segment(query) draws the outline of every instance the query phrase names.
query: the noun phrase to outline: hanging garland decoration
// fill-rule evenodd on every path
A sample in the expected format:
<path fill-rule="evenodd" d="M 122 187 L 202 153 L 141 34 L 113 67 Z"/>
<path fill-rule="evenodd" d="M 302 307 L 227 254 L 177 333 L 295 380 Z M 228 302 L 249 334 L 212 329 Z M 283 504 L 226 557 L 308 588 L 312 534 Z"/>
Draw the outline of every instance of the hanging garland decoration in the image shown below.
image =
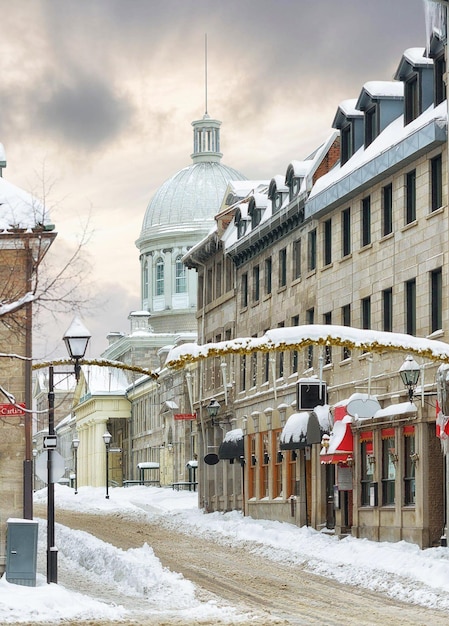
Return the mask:
<path fill-rule="evenodd" d="M 158 374 L 146 368 L 128 364 L 117 361 L 113 361 L 105 359 L 95 359 L 91 360 L 83 359 L 78 362 L 82 365 L 93 365 L 103 367 L 111 367 L 134 372 L 146 375 L 155 380 L 159 378 Z M 73 365 L 73 360 L 69 359 L 62 359 L 48 362 L 41 362 L 33 364 L 32 369 L 35 370 L 49 367 L 50 365 L 57 366 Z"/>
<path fill-rule="evenodd" d="M 438 361 L 442 363 L 449 363 L 449 344 L 440 341 L 420 338 L 405 334 L 359 329 L 343 326 L 321 325 L 302 325 L 302 326 L 273 329 L 266 332 L 264 336 L 260 337 L 239 338 L 221 342 L 200 345 L 192 343 L 175 347 L 170 351 L 165 366 L 175 369 L 180 369 L 191 363 L 212 357 L 224 356 L 230 354 L 246 355 L 255 351 L 262 352 L 278 352 L 304 349 L 310 346 L 331 346 L 344 347 L 352 350 L 358 349 L 364 352 L 384 353 L 389 352 L 406 352 L 433 361 Z"/>

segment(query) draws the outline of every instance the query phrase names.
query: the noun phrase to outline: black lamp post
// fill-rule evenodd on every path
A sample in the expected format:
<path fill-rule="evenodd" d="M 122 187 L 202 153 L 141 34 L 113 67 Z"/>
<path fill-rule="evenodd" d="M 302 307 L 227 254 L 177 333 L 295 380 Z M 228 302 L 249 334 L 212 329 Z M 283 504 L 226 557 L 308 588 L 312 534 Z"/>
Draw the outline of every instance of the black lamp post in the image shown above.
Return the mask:
<path fill-rule="evenodd" d="M 208 414 L 211 419 L 211 424 L 214 425 L 214 419 L 217 415 L 220 408 L 220 403 L 214 398 L 212 398 L 206 408 Z"/>
<path fill-rule="evenodd" d="M 103 435 L 103 439 L 105 444 L 106 450 L 106 493 L 105 498 L 109 500 L 109 450 L 112 439 L 112 435 L 106 429 L 106 431 Z"/>
<path fill-rule="evenodd" d="M 78 492 L 77 487 L 77 457 L 78 448 L 80 443 L 80 441 L 77 437 L 72 440 L 72 447 L 74 451 L 74 470 L 75 476 L 74 480 L 75 480 L 74 486 L 75 490 L 74 492 L 75 496 Z"/>
<path fill-rule="evenodd" d="M 47 447 L 47 583 L 57 583 L 57 549 L 55 545 L 55 519 L 54 496 L 54 484 L 52 454 L 56 447 L 56 436 L 54 426 L 54 402 L 55 398 L 54 389 L 54 366 L 50 364 L 48 379 L 48 435 L 46 449 Z M 84 356 L 91 336 L 88 330 L 76 316 L 71 325 L 64 335 L 63 339 L 66 344 L 70 356 L 75 362 L 75 372 L 76 380 L 79 381 L 80 366 L 79 362 Z"/>
<path fill-rule="evenodd" d="M 399 370 L 400 377 L 403 383 L 408 389 L 409 401 L 412 402 L 415 388 L 418 382 L 420 374 L 420 367 L 410 354 L 408 355 Z"/>

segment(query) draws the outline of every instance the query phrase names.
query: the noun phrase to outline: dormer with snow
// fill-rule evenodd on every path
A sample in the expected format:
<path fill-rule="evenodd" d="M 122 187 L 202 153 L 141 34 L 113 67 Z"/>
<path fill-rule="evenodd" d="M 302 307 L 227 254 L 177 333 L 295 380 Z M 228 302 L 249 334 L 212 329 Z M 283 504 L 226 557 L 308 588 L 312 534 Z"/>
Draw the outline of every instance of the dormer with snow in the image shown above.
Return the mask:
<path fill-rule="evenodd" d="M 356 104 L 356 108 L 364 113 L 364 147 L 367 148 L 389 124 L 402 115 L 403 111 L 404 89 L 403 83 L 390 81 L 371 81 L 364 84 Z"/>
<path fill-rule="evenodd" d="M 363 112 L 356 108 L 357 99 L 349 99 L 340 103 L 332 125 L 332 127 L 340 131 L 340 165 L 344 165 L 357 151 L 360 147 L 364 145 L 364 117 Z"/>
<path fill-rule="evenodd" d="M 434 78 L 434 73 L 433 60 L 425 56 L 425 48 L 410 48 L 405 51 L 395 75 L 395 79 L 403 82 L 404 88 L 404 125 L 407 125 L 424 112 L 434 102 L 434 92 L 433 88 Z"/>
<path fill-rule="evenodd" d="M 301 189 L 303 181 L 311 166 L 310 162 L 306 163 L 303 161 L 293 161 L 288 165 L 285 180 L 285 184 L 289 191 L 289 200 L 292 201 L 297 198 Z"/>
<path fill-rule="evenodd" d="M 272 213 L 276 213 L 280 210 L 282 206 L 289 196 L 289 187 L 286 185 L 284 177 L 280 175 L 277 175 L 271 179 L 268 190 L 268 200 L 270 200 L 272 204 Z"/>
<path fill-rule="evenodd" d="M 251 222 L 251 230 L 255 229 L 260 223 L 267 207 L 268 201 L 267 195 L 263 193 L 255 193 L 249 198 L 248 207 L 248 216 Z"/>

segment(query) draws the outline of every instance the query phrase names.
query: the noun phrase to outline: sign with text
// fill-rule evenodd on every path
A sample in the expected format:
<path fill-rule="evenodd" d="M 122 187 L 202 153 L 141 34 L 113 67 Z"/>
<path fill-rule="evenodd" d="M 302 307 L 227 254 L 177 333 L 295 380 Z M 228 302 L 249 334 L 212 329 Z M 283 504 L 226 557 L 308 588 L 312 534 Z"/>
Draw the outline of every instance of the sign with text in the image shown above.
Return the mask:
<path fill-rule="evenodd" d="M 181 413 L 179 414 L 174 414 L 174 419 L 177 420 L 195 420 L 196 418 L 196 413 Z"/>
<path fill-rule="evenodd" d="M 20 403 L 16 405 L 10 404 L 0 404 L 0 416 L 10 416 L 25 415 L 25 410 L 24 412 L 25 405 L 24 403 Z"/>

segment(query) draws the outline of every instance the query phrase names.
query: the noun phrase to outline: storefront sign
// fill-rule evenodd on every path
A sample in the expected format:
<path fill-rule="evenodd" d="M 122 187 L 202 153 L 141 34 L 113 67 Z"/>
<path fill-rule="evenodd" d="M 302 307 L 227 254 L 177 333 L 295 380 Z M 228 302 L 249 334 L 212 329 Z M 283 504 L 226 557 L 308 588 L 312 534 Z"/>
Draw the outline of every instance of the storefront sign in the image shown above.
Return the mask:
<path fill-rule="evenodd" d="M 181 414 L 174 414 L 174 419 L 177 420 L 195 420 L 196 418 L 196 413 L 183 413 Z"/>
<path fill-rule="evenodd" d="M 9 404 L 0 404 L 0 416 L 9 416 L 24 415 L 26 412 L 22 409 L 26 407 L 25 406 L 24 402 L 17 405 Z"/>

